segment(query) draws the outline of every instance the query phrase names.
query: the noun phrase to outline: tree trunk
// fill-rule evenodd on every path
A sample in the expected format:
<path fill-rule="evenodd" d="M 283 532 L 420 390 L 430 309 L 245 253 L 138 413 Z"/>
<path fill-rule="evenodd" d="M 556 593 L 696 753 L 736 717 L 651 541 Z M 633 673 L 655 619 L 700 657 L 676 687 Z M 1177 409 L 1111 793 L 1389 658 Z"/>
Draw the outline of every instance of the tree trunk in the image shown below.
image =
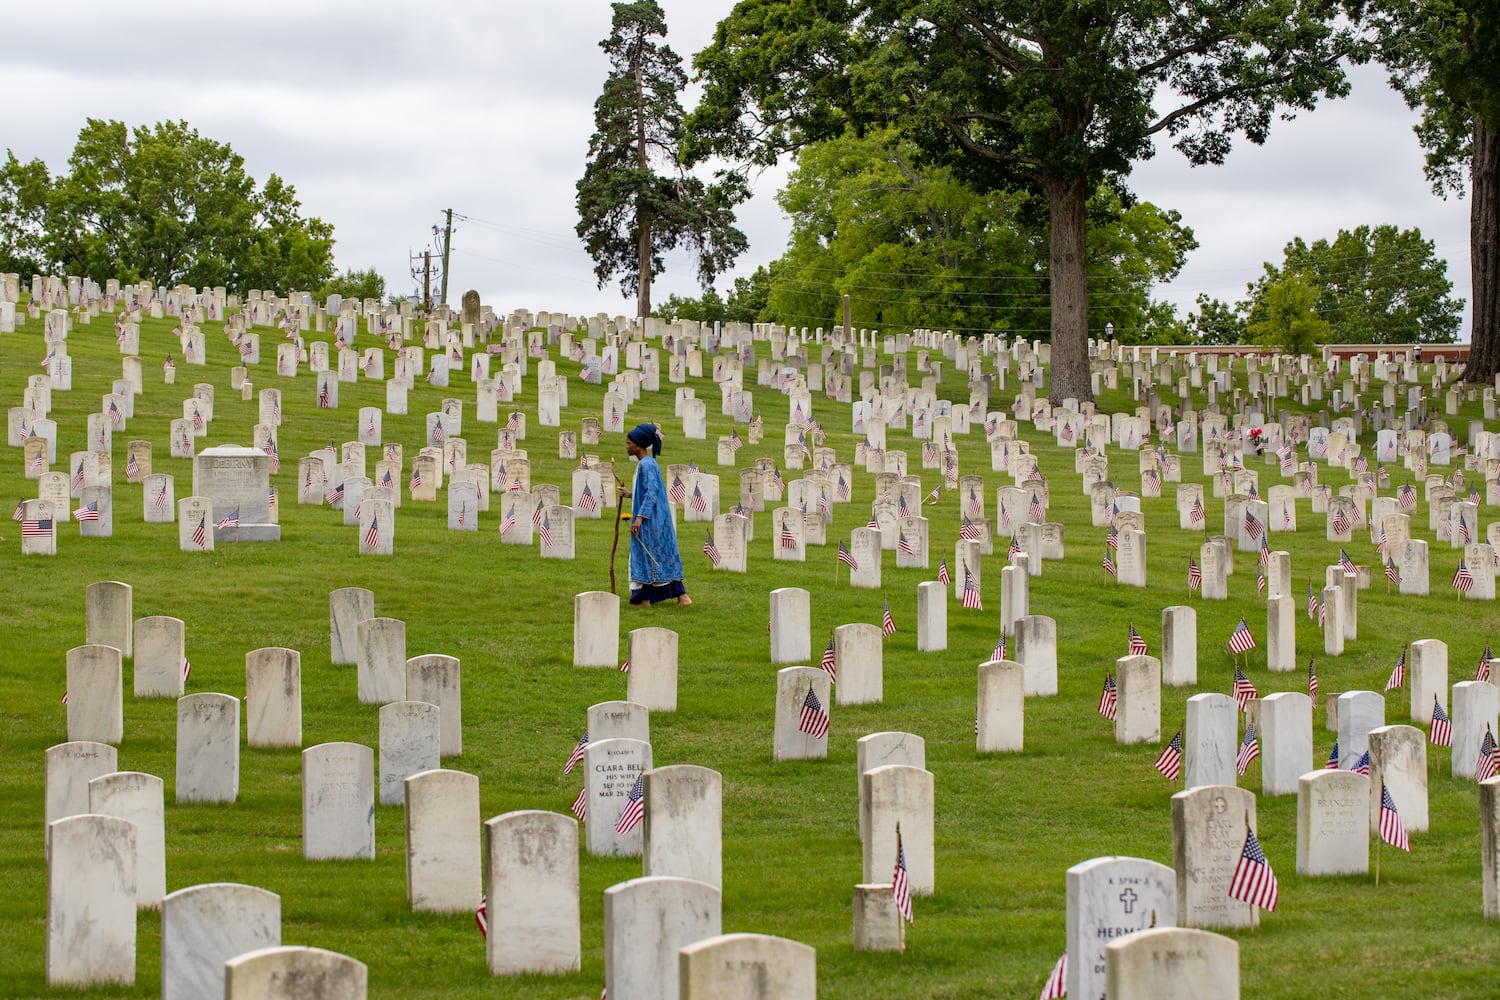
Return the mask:
<path fill-rule="evenodd" d="M 1473 125 L 1471 175 L 1471 232 L 1472 322 L 1470 356 L 1464 378 L 1471 383 L 1491 384 L 1500 367 L 1500 136 L 1476 117 Z"/>
<path fill-rule="evenodd" d="M 651 253 L 651 231 L 655 213 L 650 208 L 642 207 L 638 201 L 637 214 L 638 262 L 638 318 L 643 330 L 651 313 L 652 260 Z M 635 66 L 635 87 L 637 142 L 637 165 L 645 177 L 649 167 L 646 130 L 643 66 L 638 60 Z M 638 200 L 644 193 L 637 192 Z"/>
<path fill-rule="evenodd" d="M 644 329 L 646 319 L 651 315 L 651 295 L 652 273 L 651 248 L 651 230 L 654 219 L 653 215 L 649 210 L 643 209 L 637 212 L 638 246 L 638 316 Z"/>
<path fill-rule="evenodd" d="M 1085 235 L 1086 186 L 1083 177 L 1047 183 L 1050 220 L 1051 368 L 1050 400 L 1055 404 L 1069 398 L 1082 402 L 1092 400 L 1088 351 L 1088 300 Z"/>

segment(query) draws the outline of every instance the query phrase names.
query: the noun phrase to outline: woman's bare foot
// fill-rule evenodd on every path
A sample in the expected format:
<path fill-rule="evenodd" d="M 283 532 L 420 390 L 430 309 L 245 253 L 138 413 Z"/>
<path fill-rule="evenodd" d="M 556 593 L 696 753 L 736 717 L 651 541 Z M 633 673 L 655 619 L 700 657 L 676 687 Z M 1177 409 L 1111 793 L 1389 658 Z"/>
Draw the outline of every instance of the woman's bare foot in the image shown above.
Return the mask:
<path fill-rule="evenodd" d="M 688 606 L 693 603 L 690 597 L 685 594 L 677 598 L 677 603 L 681 606 Z"/>

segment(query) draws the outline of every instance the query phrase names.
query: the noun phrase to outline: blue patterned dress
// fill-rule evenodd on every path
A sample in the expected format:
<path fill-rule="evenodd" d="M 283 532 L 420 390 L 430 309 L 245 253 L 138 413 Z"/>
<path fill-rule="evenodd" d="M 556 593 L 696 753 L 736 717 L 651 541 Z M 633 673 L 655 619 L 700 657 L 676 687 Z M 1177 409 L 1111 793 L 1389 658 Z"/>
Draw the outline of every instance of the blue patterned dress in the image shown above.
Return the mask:
<path fill-rule="evenodd" d="M 630 543 L 629 572 L 632 583 L 631 603 L 662 601 L 680 596 L 686 592 L 682 584 L 684 573 L 668 496 L 659 464 L 654 457 L 647 455 L 638 461 L 633 483 L 632 518 L 642 518 L 639 536 L 632 535 Z"/>

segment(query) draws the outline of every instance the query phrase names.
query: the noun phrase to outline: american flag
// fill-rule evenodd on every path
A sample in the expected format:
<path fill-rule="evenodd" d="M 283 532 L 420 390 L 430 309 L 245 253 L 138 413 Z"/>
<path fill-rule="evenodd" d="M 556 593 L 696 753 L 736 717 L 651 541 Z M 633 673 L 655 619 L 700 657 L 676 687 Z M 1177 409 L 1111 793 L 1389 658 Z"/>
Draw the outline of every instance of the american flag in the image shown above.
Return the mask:
<path fill-rule="evenodd" d="M 1474 584 L 1474 579 L 1467 567 L 1465 562 L 1462 558 L 1451 582 L 1452 587 L 1466 594 L 1471 590 Z"/>
<path fill-rule="evenodd" d="M 1240 712 L 1244 712 L 1250 700 L 1258 697 L 1258 691 L 1249 680 L 1240 667 L 1236 664 L 1232 688 L 1232 694 Z"/>
<path fill-rule="evenodd" d="M 903 530 L 898 533 L 898 550 L 903 554 L 914 557 L 916 556 L 916 551 L 914 547 L 905 535 Z"/>
<path fill-rule="evenodd" d="M 977 492 L 972 486 L 968 500 L 968 513 L 976 518 L 982 516 L 983 505 Z"/>
<path fill-rule="evenodd" d="M 1410 510 L 1415 508 L 1417 502 L 1416 493 L 1412 486 L 1408 484 L 1404 484 L 1397 492 L 1398 506 L 1405 510 Z"/>
<path fill-rule="evenodd" d="M 344 486 L 340 483 L 330 488 L 325 494 L 325 502 L 330 506 L 343 500 L 345 495 Z"/>
<path fill-rule="evenodd" d="M 1204 524 L 1206 521 L 1206 513 L 1200 498 L 1195 497 L 1189 513 L 1190 524 Z"/>
<path fill-rule="evenodd" d="M 784 517 L 782 521 L 780 536 L 780 545 L 782 549 L 795 551 L 797 548 L 797 541 L 794 533 L 790 530 L 790 518 Z"/>
<path fill-rule="evenodd" d="M 580 822 L 585 821 L 587 813 L 587 787 L 581 789 L 574 801 L 570 806 L 570 810 Z"/>
<path fill-rule="evenodd" d="M 1356 773 L 1368 775 L 1370 772 L 1370 755 L 1367 748 L 1355 762 L 1351 770 Z"/>
<path fill-rule="evenodd" d="M 848 500 L 850 496 L 850 487 L 844 476 L 840 473 L 837 485 L 837 489 L 838 495 L 841 500 Z"/>
<path fill-rule="evenodd" d="M 38 519 L 22 519 L 22 538 L 50 538 L 53 531 L 54 523 L 51 518 L 42 518 Z"/>
<path fill-rule="evenodd" d="M 1312 710 L 1316 712 L 1318 704 L 1318 698 L 1319 684 L 1315 670 L 1315 665 L 1314 658 L 1310 657 L 1308 671 L 1308 693 Z"/>
<path fill-rule="evenodd" d="M 1273 912 L 1277 905 L 1279 890 L 1277 879 L 1253 831 L 1247 827 L 1247 837 L 1229 888 L 1229 896 Z"/>
<path fill-rule="evenodd" d="M 377 547 L 379 543 L 380 537 L 378 522 L 378 515 L 372 521 L 364 536 L 364 543 L 367 548 L 373 549 Z"/>
<path fill-rule="evenodd" d="M 238 527 L 240 523 L 239 510 L 238 505 L 231 513 L 220 519 L 216 523 L 216 529 L 222 529 L 232 527 Z"/>
<path fill-rule="evenodd" d="M 552 547 L 553 543 L 550 528 L 550 519 L 544 514 L 539 530 L 542 543 L 544 547 Z"/>
<path fill-rule="evenodd" d="M 505 514 L 499 526 L 499 534 L 502 536 L 517 523 L 517 519 L 514 505 Z"/>
<path fill-rule="evenodd" d="M 73 518 L 78 522 L 91 521 L 96 522 L 100 520 L 97 501 L 93 501 L 88 504 L 81 506 L 73 511 Z"/>
<path fill-rule="evenodd" d="M 961 599 L 961 603 L 964 608 L 982 610 L 979 588 L 976 584 L 972 574 L 965 563 L 964 567 L 964 581 Z"/>
<path fill-rule="evenodd" d="M 1007 659 L 1007 637 L 1003 630 L 999 639 L 992 652 L 991 660 L 1002 660 Z"/>
<path fill-rule="evenodd" d="M 859 567 L 857 562 L 850 549 L 841 540 L 838 544 L 837 559 L 845 564 L 853 571 L 857 571 Z"/>
<path fill-rule="evenodd" d="M 532 514 L 532 520 L 535 528 L 540 530 L 544 517 L 543 503 L 539 500 L 535 509 Z"/>
<path fill-rule="evenodd" d="M 1401 577 L 1398 568 L 1392 559 L 1388 557 L 1384 570 L 1386 578 L 1392 583 L 1399 586 L 1401 582 Z"/>
<path fill-rule="evenodd" d="M 1436 746 L 1451 746 L 1451 720 L 1439 702 L 1436 694 L 1434 694 L 1434 706 L 1431 719 L 1430 742 Z"/>
<path fill-rule="evenodd" d="M 730 444 L 732 450 L 737 451 L 742 447 L 744 442 L 742 440 L 735 429 L 731 429 Z"/>
<path fill-rule="evenodd" d="M 712 532 L 708 531 L 702 550 L 709 559 L 712 565 L 716 567 L 721 566 L 722 558 L 715 544 Z"/>
<path fill-rule="evenodd" d="M 1046 982 L 1038 1000 L 1058 1000 L 1066 996 L 1067 955 L 1065 951 L 1055 965 Z"/>
<path fill-rule="evenodd" d="M 820 514 L 826 517 L 831 516 L 831 507 L 830 502 L 825 492 L 820 492 L 819 499 L 819 506 Z"/>
<path fill-rule="evenodd" d="M 463 528 L 466 524 L 466 502 L 461 502 L 461 507 L 458 519 L 458 527 Z"/>
<path fill-rule="evenodd" d="M 592 512 L 597 509 L 598 504 L 592 493 L 590 485 L 585 483 L 584 488 L 579 497 L 578 506 L 583 510 L 587 512 Z"/>
<path fill-rule="evenodd" d="M 1107 547 L 1100 565 L 1107 573 L 1113 577 L 1116 575 L 1116 567 L 1109 548 Z"/>
<path fill-rule="evenodd" d="M 1237 754 L 1236 763 L 1237 773 L 1242 776 L 1246 773 L 1250 763 L 1260 755 L 1260 749 L 1255 729 L 1252 723 L 1247 721 L 1245 734 Z"/>
<path fill-rule="evenodd" d="M 155 500 L 155 505 L 158 510 L 165 510 L 167 506 L 165 483 L 163 481 Z"/>
<path fill-rule="evenodd" d="M 1014 563 L 1017 556 L 1023 551 L 1017 537 L 1012 535 L 1009 547 L 1008 546 L 1007 557 L 1008 561 Z"/>
<path fill-rule="evenodd" d="M 924 502 L 927 504 L 935 504 L 939 501 L 943 486 L 939 483 L 927 496 Z"/>
<path fill-rule="evenodd" d="M 1137 655 L 1144 656 L 1149 655 L 1148 646 L 1146 642 L 1131 622 L 1128 629 L 1127 655 L 1133 656 Z"/>
<path fill-rule="evenodd" d="M 73 489 L 76 490 L 82 486 L 84 481 L 84 467 L 83 460 L 80 459 L 73 476 L 71 483 Z"/>
<path fill-rule="evenodd" d="M 23 497 L 18 502 L 13 512 L 12 517 L 12 521 L 20 521 L 24 520 L 24 507 L 25 501 Z"/>
<path fill-rule="evenodd" d="M 1244 513 L 1244 520 L 1243 529 L 1246 535 L 1252 539 L 1260 539 L 1264 530 L 1259 520 L 1252 516 L 1248 510 Z"/>
<path fill-rule="evenodd" d="M 440 418 L 435 421 L 433 429 L 431 433 L 431 439 L 435 442 L 441 444 L 446 440 L 446 432 L 444 427 Z"/>
<path fill-rule="evenodd" d="M 1319 613 L 1319 600 L 1313 589 L 1311 582 L 1307 583 L 1307 614 L 1310 620 L 1317 620 Z"/>
<path fill-rule="evenodd" d="M 200 521 L 197 527 L 193 530 L 192 537 L 193 543 L 201 548 L 206 547 L 207 534 L 206 533 L 206 515 L 200 515 Z"/>
<path fill-rule="evenodd" d="M 643 779 L 644 775 L 640 773 L 637 777 L 628 795 L 626 804 L 614 828 L 616 834 L 623 836 L 629 834 L 643 820 L 645 808 L 644 801 L 645 796 Z"/>
<path fill-rule="evenodd" d="M 938 570 L 938 581 L 945 586 L 951 584 L 951 578 L 946 563 L 946 558 L 942 556 Z"/>
<path fill-rule="evenodd" d="M 1000 531 L 1005 532 L 1011 530 L 1011 518 L 1002 498 L 999 504 L 1000 510 Z"/>
<path fill-rule="evenodd" d="M 686 492 L 685 487 L 679 476 L 674 475 L 673 481 L 668 490 L 669 498 L 672 503 L 680 505 L 686 500 Z"/>
<path fill-rule="evenodd" d="M 966 517 L 965 517 L 961 526 L 960 537 L 966 540 L 972 540 L 979 541 L 982 537 L 982 533 L 980 527 Z"/>
<path fill-rule="evenodd" d="M 913 923 L 912 903 L 903 843 L 898 823 L 897 832 L 897 856 L 893 873 L 892 886 L 896 907 L 901 917 L 909 923 Z"/>
<path fill-rule="evenodd" d="M 32 461 L 32 467 L 38 469 L 44 468 L 46 463 L 47 449 L 44 447 L 37 450 Z"/>
<path fill-rule="evenodd" d="M 694 490 L 690 502 L 691 509 L 699 513 L 704 513 L 707 509 L 707 504 L 705 499 L 698 484 L 695 484 Z"/>
<path fill-rule="evenodd" d="M 1197 591 L 1201 588 L 1202 578 L 1201 570 L 1194 558 L 1190 556 L 1188 572 L 1188 585 L 1191 591 Z"/>
<path fill-rule="evenodd" d="M 806 696 L 802 703 L 798 726 L 798 730 L 816 739 L 822 739 L 826 737 L 830 721 L 828 713 L 810 686 Z"/>
<path fill-rule="evenodd" d="M 1229 647 L 1234 654 L 1244 653 L 1251 649 L 1255 648 L 1256 644 L 1243 616 L 1229 639 Z"/>
<path fill-rule="evenodd" d="M 1267 584 L 1264 572 L 1262 566 L 1257 565 L 1257 589 L 1259 594 L 1263 596 L 1266 592 Z"/>
<path fill-rule="evenodd" d="M 1117 700 L 1117 688 L 1115 680 L 1111 674 L 1106 673 L 1097 709 L 1098 713 L 1107 719 L 1114 720 L 1116 716 Z"/>
<path fill-rule="evenodd" d="M 1485 735 L 1482 740 L 1478 758 L 1476 762 L 1476 780 L 1481 782 L 1500 774 L 1500 751 L 1487 723 Z"/>
<path fill-rule="evenodd" d="M 192 665 L 188 659 L 184 658 L 182 664 L 181 672 L 182 676 L 182 681 L 185 686 L 190 677 L 192 669 Z"/>
<path fill-rule="evenodd" d="M 1492 658 L 1490 644 L 1487 642 L 1476 670 L 1476 680 L 1488 682 L 1491 677 L 1490 661 Z"/>
<path fill-rule="evenodd" d="M 133 450 L 128 453 L 126 469 L 127 482 L 134 482 L 139 475 L 140 468 L 135 452 Z"/>
<path fill-rule="evenodd" d="M 1404 684 L 1406 669 L 1406 658 L 1407 652 L 1404 647 L 1383 690 L 1389 691 L 1401 688 Z"/>
<path fill-rule="evenodd" d="M 1378 824 L 1379 836 L 1384 842 L 1409 852 L 1410 848 L 1407 832 L 1401 820 L 1388 786 L 1382 781 L 1382 798 Z"/>
<path fill-rule="evenodd" d="M 329 408 L 331 403 L 331 399 L 329 387 L 327 381 L 323 381 L 320 385 L 317 401 L 318 408 Z"/>
<path fill-rule="evenodd" d="M 1170 781 L 1176 781 L 1180 776 L 1181 770 L 1183 743 L 1181 729 L 1163 750 L 1155 763 L 1155 769 Z"/>
<path fill-rule="evenodd" d="M 1389 473 L 1381 463 L 1377 463 L 1377 482 L 1381 485 L 1389 485 L 1390 479 Z"/>
<path fill-rule="evenodd" d="M 1335 770 L 1339 769 L 1340 763 L 1340 755 L 1337 737 L 1325 764 L 1323 769 L 1331 769 Z"/>
<path fill-rule="evenodd" d="M 897 512 L 899 517 L 910 517 L 910 509 L 904 495 L 897 496 Z"/>
<path fill-rule="evenodd" d="M 896 626 L 889 607 L 888 598 L 883 598 L 882 631 L 885 636 L 893 635 L 896 631 Z"/>
<path fill-rule="evenodd" d="M 175 368 L 175 364 L 170 353 L 169 352 L 163 364 L 163 368 L 164 372 L 173 370 Z"/>
<path fill-rule="evenodd" d="M 1341 507 L 1335 513 L 1331 522 L 1332 530 L 1337 534 L 1343 534 L 1349 531 L 1351 526 L 1350 522 L 1348 518 Z"/>
<path fill-rule="evenodd" d="M 831 683 L 836 683 L 837 679 L 836 657 L 834 636 L 831 634 L 821 660 L 820 667 L 828 674 Z"/>
<path fill-rule="evenodd" d="M 1118 539 L 1119 535 L 1117 527 L 1113 524 L 1111 524 L 1106 536 L 1106 544 L 1109 549 L 1114 550 L 1118 550 Z"/>
<path fill-rule="evenodd" d="M 114 427 L 118 429 L 124 425 L 124 415 L 112 399 L 108 411 L 108 415 Z"/>
<path fill-rule="evenodd" d="M 267 497 L 268 507 L 275 508 L 278 506 L 278 497 L 276 489 L 273 487 L 268 487 L 268 495 Z"/>
<path fill-rule="evenodd" d="M 1039 494 L 1033 492 L 1031 496 L 1028 512 L 1030 519 L 1036 522 L 1042 522 L 1045 518 L 1045 512 L 1039 498 Z"/>

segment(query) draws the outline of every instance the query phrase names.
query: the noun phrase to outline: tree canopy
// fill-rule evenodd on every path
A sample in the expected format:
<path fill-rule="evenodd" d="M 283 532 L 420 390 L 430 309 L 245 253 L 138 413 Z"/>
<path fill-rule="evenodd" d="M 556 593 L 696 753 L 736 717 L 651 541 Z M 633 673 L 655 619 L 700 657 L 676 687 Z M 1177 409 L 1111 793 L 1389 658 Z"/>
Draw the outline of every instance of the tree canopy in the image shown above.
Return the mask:
<path fill-rule="evenodd" d="M 1048 198 L 1053 396 L 1090 399 L 1086 342 L 1093 322 L 1087 297 L 1086 202 L 1101 182 L 1122 182 L 1133 162 L 1153 155 L 1156 136 L 1166 137 L 1194 163 L 1222 162 L 1236 136 L 1264 142 L 1274 114 L 1312 107 L 1319 98 L 1346 92 L 1342 60 L 1364 56 L 1355 27 L 1341 19 L 1338 0 L 1249 0 L 1233 4 L 1167 4 L 1138 0 L 741 0 L 694 62 L 706 94 L 688 121 L 683 150 L 692 161 L 715 153 L 765 164 L 812 141 L 840 136 L 847 128 L 894 127 L 930 160 L 951 164 L 962 178 L 984 189 L 1022 183 Z"/>
<path fill-rule="evenodd" d="M 915 149 L 888 129 L 804 146 L 778 201 L 791 220 L 789 243 L 769 288 L 774 315 L 799 326 L 838 322 L 840 295 L 850 294 L 854 324 L 891 330 L 926 326 L 976 333 L 999 331 L 1030 337 L 1047 334 L 1049 315 L 1045 213 L 1032 196 L 1013 190 L 977 191 L 949 167 L 922 162 Z M 1173 278 L 1196 243 L 1177 215 L 1144 202 L 1126 206 L 1116 191 L 1102 185 L 1088 202 L 1089 279 L 1094 288 L 1094 322 L 1113 323 L 1118 336 L 1137 341 L 1152 336 L 1151 283 Z"/>
<path fill-rule="evenodd" d="M 1311 307 L 1327 322 L 1329 336 L 1337 341 L 1351 343 L 1452 343 L 1457 337 L 1463 302 L 1449 296 L 1453 286 L 1446 274 L 1446 263 L 1435 254 L 1432 242 L 1423 239 L 1419 229 L 1400 230 L 1391 225 L 1340 230 L 1333 242 L 1321 238 L 1309 245 L 1300 236 L 1287 244 L 1282 265 L 1265 264 L 1265 275 L 1249 288 L 1251 322 L 1257 320 L 1268 290 L 1285 277 L 1298 275 L 1316 295 Z"/>
<path fill-rule="evenodd" d="M 123 122 L 89 119 L 81 130 L 69 161 L 69 172 L 53 177 L 39 158 L 23 163 L 9 149 L 0 174 L 0 263 L 11 269 L 83 275 L 102 282 L 108 278 L 248 289 L 316 289 L 333 274 L 333 229 L 319 218 L 303 218 L 294 188 L 272 173 L 262 188 L 245 172 L 243 159 L 227 145 L 202 136 L 182 120 L 128 130 Z"/>
<path fill-rule="evenodd" d="M 688 81 L 679 56 L 668 46 L 657 41 L 667 34 L 666 18 L 656 0 L 638 0 L 632 3 L 613 3 L 612 31 L 600 44 L 612 64 L 595 107 L 595 125 L 584 175 L 577 183 L 578 234 L 595 263 L 595 276 L 601 289 L 618 276 L 623 295 L 638 297 L 638 317 L 650 316 L 652 277 L 663 269 L 662 253 L 685 245 L 696 257 L 699 282 L 705 288 L 745 250 L 747 240 L 734 225 L 734 207 L 748 194 L 739 176 L 721 174 L 713 185 L 686 173 L 679 165 L 678 146 L 683 110 L 678 97 Z"/>

